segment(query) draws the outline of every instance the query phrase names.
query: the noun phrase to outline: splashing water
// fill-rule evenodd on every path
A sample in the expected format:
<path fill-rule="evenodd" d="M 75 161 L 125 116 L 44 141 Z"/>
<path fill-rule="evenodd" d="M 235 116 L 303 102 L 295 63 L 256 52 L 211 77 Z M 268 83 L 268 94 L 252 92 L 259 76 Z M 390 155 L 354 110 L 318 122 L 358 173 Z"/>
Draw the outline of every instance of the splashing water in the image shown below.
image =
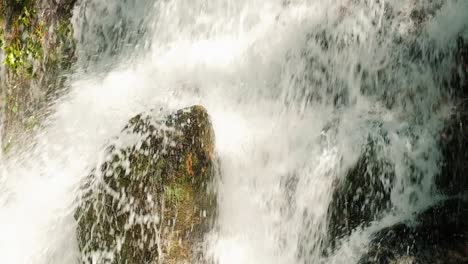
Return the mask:
<path fill-rule="evenodd" d="M 326 0 L 304 1 L 225 0 L 219 1 L 134 1 L 83 1 L 75 9 L 75 36 L 78 42 L 78 61 L 70 81 L 68 94 L 56 102 L 44 128 L 21 153 L 9 158 L 2 157 L 0 181 L 0 254 L 3 263 L 77 263 L 78 253 L 73 215 L 76 190 L 80 181 L 104 154 L 103 147 L 109 139 L 118 134 L 128 119 L 137 113 L 154 108 L 177 109 L 195 104 L 204 104 L 211 116 L 217 140 L 217 150 L 221 163 L 218 191 L 219 214 L 216 228 L 206 238 L 206 255 L 217 263 L 347 263 L 358 260 L 373 232 L 434 201 L 433 178 L 439 171 L 440 156 L 438 145 L 439 134 L 452 106 L 449 91 L 442 85 L 450 79 L 457 36 L 468 37 L 468 1 L 336 1 Z M 326 219 L 335 180 L 342 178 L 356 162 L 370 136 L 382 147 L 377 156 L 391 161 L 395 169 L 395 179 L 392 183 L 391 210 L 383 219 L 353 233 L 335 253 L 325 257 L 319 247 L 327 233 Z M 414 9 L 425 13 L 424 23 L 412 16 Z"/>

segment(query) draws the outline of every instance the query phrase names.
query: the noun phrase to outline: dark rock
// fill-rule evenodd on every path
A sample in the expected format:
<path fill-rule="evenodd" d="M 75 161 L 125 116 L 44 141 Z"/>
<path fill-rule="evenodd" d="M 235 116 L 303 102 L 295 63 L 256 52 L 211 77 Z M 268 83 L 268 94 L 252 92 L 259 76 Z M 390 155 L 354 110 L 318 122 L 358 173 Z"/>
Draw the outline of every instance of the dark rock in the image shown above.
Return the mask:
<path fill-rule="evenodd" d="M 457 97 L 463 100 L 468 97 L 468 43 L 463 37 L 459 36 L 457 40 L 457 47 L 456 51 L 454 55 L 455 59 L 455 66 L 452 72 L 451 86 L 454 91 L 453 94 Z"/>
<path fill-rule="evenodd" d="M 117 142 L 137 139 L 127 146 L 112 145 L 108 149 L 109 157 L 87 178 L 75 217 L 78 222 L 78 240 L 83 263 L 125 263 L 129 264 L 152 263 L 191 263 L 199 253 L 196 248 L 211 225 L 215 211 L 215 196 L 208 188 L 213 175 L 214 153 L 214 135 L 208 115 L 202 106 L 193 106 L 170 115 L 163 121 L 153 120 L 152 115 L 139 115 L 131 119 Z"/>
<path fill-rule="evenodd" d="M 386 228 L 375 234 L 367 254 L 360 259 L 359 264 L 378 263 L 445 263 L 449 264 L 462 263 L 468 263 L 468 222 L 466 222 L 468 215 L 468 201 L 457 198 L 452 198 L 432 207 L 421 213 L 416 218 L 415 223 L 409 222 L 402 223 Z"/>
<path fill-rule="evenodd" d="M 468 149 L 465 147 L 468 146 L 468 104 L 466 100 L 468 96 L 468 46 L 461 37 L 458 40 L 458 49 L 456 53 L 456 60 L 457 66 L 452 81 L 452 86 L 454 93 L 456 106 L 451 117 L 447 123 L 445 128 L 441 135 L 440 144 L 443 158 L 441 166 L 441 172 L 436 178 L 436 185 L 440 192 L 444 194 L 451 195 L 459 194 L 468 190 L 468 178 L 465 173 L 468 172 Z"/>
<path fill-rule="evenodd" d="M 454 70 L 450 86 L 455 102 L 455 108 L 441 134 L 440 145 L 442 159 L 440 174 L 435 177 L 435 185 L 438 192 L 452 197 L 414 216 L 413 221 L 406 221 L 384 229 L 375 234 L 370 244 L 368 252 L 360 259 L 359 264 L 376 263 L 446 263 L 450 264 L 461 263 L 468 263 L 468 224 L 465 220 L 468 216 L 468 202 L 465 197 L 468 190 L 468 178 L 465 174 L 468 170 L 468 151 L 466 147 L 468 143 L 468 105 L 466 101 L 468 94 L 468 47 L 463 39 L 459 38 L 457 42 L 457 50 L 455 54 L 456 66 Z"/>
<path fill-rule="evenodd" d="M 379 158 L 378 152 L 381 151 L 382 145 L 376 142 L 374 138 L 369 137 L 368 144 L 361 155 L 356 165 L 347 172 L 344 178 L 337 182 L 333 192 L 332 199 L 328 209 L 328 233 L 329 237 L 326 246 L 334 248 L 338 240 L 346 236 L 350 235 L 353 230 L 360 226 L 365 226 L 374 220 L 378 219 L 383 211 L 390 207 L 390 199 L 391 183 L 394 177 L 394 169 L 392 164 L 384 158 Z"/>
<path fill-rule="evenodd" d="M 436 177 L 435 182 L 438 190 L 444 194 L 451 195 L 458 194 L 467 190 L 468 190 L 468 178 L 466 174 L 468 171 L 468 149 L 465 147 L 468 146 L 468 119 L 467 110 L 459 111 L 455 112 L 452 116 L 441 136 L 441 150 L 443 159 L 441 166 L 441 173 Z"/>

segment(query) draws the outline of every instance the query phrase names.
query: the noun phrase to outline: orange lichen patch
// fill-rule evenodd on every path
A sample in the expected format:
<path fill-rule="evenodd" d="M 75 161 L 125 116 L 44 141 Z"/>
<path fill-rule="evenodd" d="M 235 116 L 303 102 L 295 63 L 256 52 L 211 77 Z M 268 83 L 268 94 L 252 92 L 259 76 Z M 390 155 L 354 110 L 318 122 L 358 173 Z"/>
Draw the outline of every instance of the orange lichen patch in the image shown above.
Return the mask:
<path fill-rule="evenodd" d="M 185 167 L 186 171 L 189 176 L 194 176 L 193 168 L 192 165 L 193 167 L 192 153 L 189 153 L 187 156 L 187 157 L 185 161 Z"/>

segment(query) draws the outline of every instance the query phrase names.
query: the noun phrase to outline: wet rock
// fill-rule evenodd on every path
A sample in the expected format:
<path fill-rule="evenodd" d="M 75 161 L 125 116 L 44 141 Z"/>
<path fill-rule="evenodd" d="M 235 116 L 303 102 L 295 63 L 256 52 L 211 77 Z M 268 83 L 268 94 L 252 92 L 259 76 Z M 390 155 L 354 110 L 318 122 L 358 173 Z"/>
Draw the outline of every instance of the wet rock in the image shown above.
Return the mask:
<path fill-rule="evenodd" d="M 459 112 L 458 111 L 454 113 L 441 136 L 441 149 L 443 160 L 441 166 L 441 173 L 436 177 L 435 182 L 439 192 L 449 195 L 455 195 L 468 190 L 468 177 L 465 176 L 468 171 L 468 150 L 466 147 L 468 144 L 468 111 L 464 110 Z"/>
<path fill-rule="evenodd" d="M 468 224 L 466 220 L 468 216 L 468 204 L 467 200 L 458 198 L 452 198 L 430 208 L 419 214 L 414 222 L 405 222 L 386 228 L 375 234 L 367 254 L 360 259 L 359 264 L 378 263 L 409 263 L 413 264 L 420 263 L 442 263 L 447 264 L 464 263 L 468 263 Z"/>
<path fill-rule="evenodd" d="M 441 172 L 436 178 L 436 185 L 439 191 L 444 194 L 451 195 L 459 194 L 468 190 L 468 177 L 465 176 L 468 171 L 468 150 L 466 147 L 468 144 L 468 103 L 465 101 L 468 96 L 468 46 L 462 38 L 458 38 L 458 50 L 455 55 L 457 65 L 452 80 L 452 85 L 456 106 L 441 136 L 440 142 L 443 159 L 441 166 Z"/>
<path fill-rule="evenodd" d="M 465 220 L 468 216 L 468 202 L 466 194 L 468 190 L 468 179 L 466 175 L 468 168 L 468 150 L 464 147 L 468 145 L 468 105 L 465 100 L 468 95 L 468 82 L 466 77 L 468 72 L 468 47 L 463 39 L 459 38 L 457 42 L 458 47 L 455 56 L 456 68 L 453 72 L 452 80 L 450 86 L 455 103 L 455 108 L 440 136 L 440 145 L 442 161 L 440 168 L 440 173 L 435 179 L 435 186 L 438 192 L 452 197 L 417 214 L 409 220 L 384 229 L 375 234 L 369 246 L 369 251 L 360 259 L 359 264 L 378 263 L 409 263 L 413 264 L 420 263 L 468 263 L 468 225 Z"/>
<path fill-rule="evenodd" d="M 79 205 L 75 215 L 78 223 L 77 235 L 83 263 L 125 263 L 129 264 L 152 263 L 191 263 L 199 254 L 196 248 L 211 225 L 215 211 L 215 196 L 208 188 L 213 176 L 214 152 L 214 136 L 209 117 L 204 108 L 200 106 L 194 106 L 169 115 L 165 120 L 155 120 L 151 114 L 142 114 L 132 118 L 116 142 L 124 142 L 125 146 L 114 144 L 107 149 L 108 155 L 104 162 L 88 177 L 79 200 Z"/>
<path fill-rule="evenodd" d="M 56 0 L 52 1 L 40 0 L 0 0 L 0 56 L 3 68 L 0 72 L 0 105 L 3 117 L 2 134 L 3 151 L 7 152 L 12 145 L 20 146 L 22 142 L 27 142 L 31 136 L 37 130 L 48 113 L 49 106 L 57 97 L 65 92 L 67 76 L 70 71 L 75 60 L 75 42 L 71 20 L 73 9 L 77 0 Z"/>
<path fill-rule="evenodd" d="M 465 99 L 468 95 L 468 40 L 465 40 L 463 37 L 459 36 L 457 40 L 457 47 L 456 51 L 454 55 L 455 59 L 455 66 L 453 70 L 452 69 L 452 74 L 451 87 L 454 91 L 453 90 L 454 95 L 461 99 Z"/>
<path fill-rule="evenodd" d="M 382 145 L 376 143 L 375 139 L 369 137 L 368 144 L 361 155 L 355 166 L 350 169 L 343 178 L 337 182 L 333 192 L 332 199 L 328 209 L 328 233 L 329 237 L 325 247 L 334 248 L 338 240 L 351 234 L 353 230 L 360 226 L 365 226 L 380 217 L 382 212 L 390 207 L 390 199 L 391 183 L 394 177 L 394 169 L 392 164 L 384 158 L 379 158 L 378 152 L 381 151 Z"/>

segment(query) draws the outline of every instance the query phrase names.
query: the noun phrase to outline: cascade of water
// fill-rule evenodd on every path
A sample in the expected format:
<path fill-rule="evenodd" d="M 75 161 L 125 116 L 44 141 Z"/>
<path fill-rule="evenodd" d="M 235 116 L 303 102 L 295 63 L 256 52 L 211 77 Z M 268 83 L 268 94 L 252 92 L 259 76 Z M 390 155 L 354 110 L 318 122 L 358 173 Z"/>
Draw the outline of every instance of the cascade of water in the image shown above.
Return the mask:
<path fill-rule="evenodd" d="M 76 227 L 73 217 L 75 191 L 82 178 L 103 154 L 102 148 L 110 138 L 116 135 L 133 114 L 153 108 L 177 109 L 194 104 L 204 104 L 211 116 L 217 140 L 216 147 L 221 163 L 221 178 L 218 188 L 219 215 L 216 228 L 206 238 L 206 255 L 217 263 L 346 263 L 358 259 L 371 233 L 432 202 L 434 176 L 439 172 L 440 152 L 437 145 L 439 134 L 451 106 L 450 94 L 443 85 L 450 78 L 456 35 L 468 36 L 468 3 L 464 1 L 385 1 L 379 0 L 251 1 L 151 1 L 84 1 L 76 8 L 74 17 L 79 59 L 70 82 L 70 92 L 54 104 L 52 114 L 28 150 L 8 159 L 3 158 L 0 166 L 0 254 L 3 263 L 75 263 L 78 252 L 74 231 Z M 394 169 L 395 178 L 386 184 L 391 186 L 390 203 L 386 216 L 369 227 L 357 231 L 332 255 L 323 257 L 321 245 L 327 237 L 327 216 L 335 182 L 345 177 L 347 170 L 355 165 L 370 137 L 377 146 L 376 160 L 388 159 Z M 427 22 L 423 23 L 413 16 L 413 10 L 424 10 Z"/>

